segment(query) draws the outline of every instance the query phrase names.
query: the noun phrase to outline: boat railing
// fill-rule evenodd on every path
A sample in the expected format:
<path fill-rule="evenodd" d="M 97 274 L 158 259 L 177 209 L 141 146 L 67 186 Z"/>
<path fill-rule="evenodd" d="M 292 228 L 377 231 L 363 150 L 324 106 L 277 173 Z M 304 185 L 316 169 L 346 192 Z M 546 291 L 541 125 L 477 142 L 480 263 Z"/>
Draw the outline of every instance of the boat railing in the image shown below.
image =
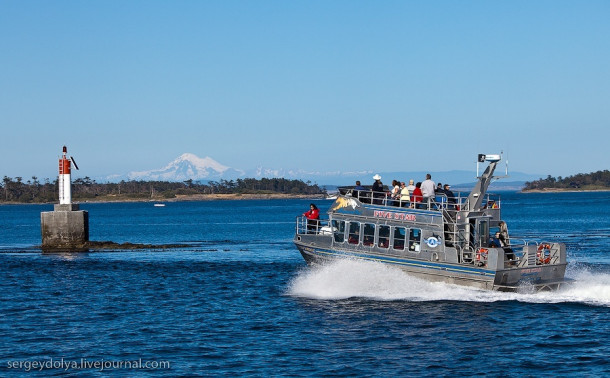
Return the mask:
<path fill-rule="evenodd" d="M 513 265 L 517 266 L 521 266 L 524 262 L 527 256 L 527 246 L 529 245 L 530 241 L 523 239 L 511 237 L 503 247 L 506 254 L 512 255 L 510 261 Z"/>
<path fill-rule="evenodd" d="M 329 219 L 309 219 L 302 215 L 296 217 L 296 233 L 300 235 L 307 234 L 332 234 L 332 231 L 329 225 Z"/>
<path fill-rule="evenodd" d="M 517 257 L 516 262 L 517 260 L 519 266 L 553 265 L 559 263 L 561 260 L 561 250 L 558 244 L 551 242 L 527 239 L 518 239 L 515 243 L 515 239 L 511 238 L 511 243 L 506 247 L 510 247 Z"/>
<path fill-rule="evenodd" d="M 560 262 L 561 258 L 561 249 L 554 243 L 536 240 L 515 238 L 513 236 L 503 248 L 507 257 L 509 257 L 509 261 L 512 266 L 525 267 L 534 267 L 538 265 L 551 265 Z"/>
<path fill-rule="evenodd" d="M 356 190 L 355 187 L 339 187 L 338 191 L 340 195 L 349 196 L 358 199 L 361 203 L 377 205 L 381 206 L 411 208 L 433 211 L 441 211 L 444 209 L 453 210 L 468 209 L 469 205 L 468 199 L 469 193 L 456 192 L 452 198 L 443 193 L 438 193 L 427 202 L 421 201 L 403 201 L 399 198 L 392 198 L 389 191 L 379 192 L 365 187 L 365 190 Z M 486 193 L 481 206 L 482 210 L 493 209 L 499 209 L 501 204 L 499 195 Z"/>
<path fill-rule="evenodd" d="M 502 246 L 505 258 L 506 266 L 515 267 L 534 267 L 544 265 L 553 265 L 561 262 L 561 248 L 559 243 L 555 243 L 528 239 L 511 238 L 507 244 Z M 459 261 L 466 263 L 478 263 L 482 266 L 487 260 L 488 252 L 488 248 L 483 246 L 479 247 L 471 243 L 466 243 L 463 247 L 459 247 L 462 243 L 458 242 L 458 249 Z"/>

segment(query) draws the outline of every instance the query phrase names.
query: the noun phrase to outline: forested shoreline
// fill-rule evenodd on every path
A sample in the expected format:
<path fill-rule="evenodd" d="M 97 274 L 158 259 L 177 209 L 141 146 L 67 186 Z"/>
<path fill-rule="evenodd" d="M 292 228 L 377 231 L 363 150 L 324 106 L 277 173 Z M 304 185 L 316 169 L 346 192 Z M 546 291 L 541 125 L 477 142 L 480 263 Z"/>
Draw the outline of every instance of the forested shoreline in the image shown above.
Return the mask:
<path fill-rule="evenodd" d="M 158 199 L 172 199 L 178 196 L 228 194 L 266 194 L 321 195 L 326 193 L 316 184 L 299 180 L 289 180 L 281 178 L 267 178 L 257 179 L 251 178 L 232 180 L 211 181 L 206 184 L 196 182 L 189 180 L 182 182 L 150 181 L 123 181 L 116 183 L 99 183 L 89 177 L 73 179 L 72 186 L 72 200 L 77 201 L 131 200 Z M 25 182 L 22 177 L 10 178 L 5 175 L 0 185 L 0 203 L 50 203 L 58 201 L 58 180 L 45 179 L 41 181 L 35 176 Z"/>
<path fill-rule="evenodd" d="M 546 179 L 541 179 L 525 183 L 524 191 L 533 190 L 547 190 L 551 189 L 560 190 L 599 190 L 610 189 L 610 171 L 606 170 L 584 174 L 577 174 L 563 178 L 559 176 L 556 178 L 548 175 Z"/>

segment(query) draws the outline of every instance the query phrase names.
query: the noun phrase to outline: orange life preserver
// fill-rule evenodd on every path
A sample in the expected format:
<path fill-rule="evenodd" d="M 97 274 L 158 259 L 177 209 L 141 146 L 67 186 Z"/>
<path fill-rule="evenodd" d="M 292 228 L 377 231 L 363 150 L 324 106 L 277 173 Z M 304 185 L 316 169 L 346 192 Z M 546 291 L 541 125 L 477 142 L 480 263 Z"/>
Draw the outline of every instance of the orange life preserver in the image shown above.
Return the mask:
<path fill-rule="evenodd" d="M 479 248 L 476 253 L 476 260 L 479 261 L 483 260 L 487 260 L 488 250 L 489 249 L 483 248 Z"/>
<path fill-rule="evenodd" d="M 549 264 L 551 260 L 550 254 L 551 246 L 550 244 L 545 243 L 538 245 L 537 254 L 538 264 Z M 548 256 L 545 256 L 545 250 L 548 250 L 549 252 Z"/>

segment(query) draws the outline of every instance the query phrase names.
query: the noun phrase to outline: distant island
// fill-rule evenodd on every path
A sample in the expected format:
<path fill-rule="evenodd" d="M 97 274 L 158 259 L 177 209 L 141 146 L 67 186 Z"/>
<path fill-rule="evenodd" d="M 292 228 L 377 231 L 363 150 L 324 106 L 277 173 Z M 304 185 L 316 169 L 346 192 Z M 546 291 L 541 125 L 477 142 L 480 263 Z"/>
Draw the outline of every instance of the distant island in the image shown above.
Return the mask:
<path fill-rule="evenodd" d="M 271 198 L 312 197 L 324 197 L 327 192 L 316 184 L 299 180 L 289 180 L 281 178 L 246 179 L 211 181 L 206 184 L 197 183 L 192 180 L 180 182 L 150 181 L 122 181 L 118 183 L 98 183 L 88 177 L 75 179 L 72 183 L 72 201 L 77 202 L 110 202 L 133 201 L 160 201 L 193 200 Z M 24 182 L 22 177 L 11 178 L 4 176 L 0 188 L 0 203 L 52 203 L 58 201 L 58 186 L 57 179 L 52 182 L 47 178 L 42 183 L 35 177 Z"/>
<path fill-rule="evenodd" d="M 556 178 L 549 175 L 546 179 L 541 179 L 534 181 L 526 182 L 522 192 L 535 191 L 583 191 L 606 190 L 610 190 L 610 171 L 606 170 L 585 174 L 576 174 L 576 175 L 563 178 L 560 176 Z"/>

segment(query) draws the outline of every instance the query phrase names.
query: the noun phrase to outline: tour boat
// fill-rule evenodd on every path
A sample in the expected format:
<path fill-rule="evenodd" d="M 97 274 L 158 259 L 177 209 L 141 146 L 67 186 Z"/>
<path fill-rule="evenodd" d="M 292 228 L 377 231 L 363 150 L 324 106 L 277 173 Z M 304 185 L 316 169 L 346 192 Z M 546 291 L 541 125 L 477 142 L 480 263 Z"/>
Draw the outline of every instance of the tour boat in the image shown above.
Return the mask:
<path fill-rule="evenodd" d="M 501 220 L 502 203 L 499 195 L 487 194 L 488 185 L 496 178 L 493 174 L 502 157 L 498 155 L 487 155 L 479 154 L 479 161 L 488 165 L 469 194 L 458 193 L 449 199 L 443 192 L 425 202 L 414 204 L 391 200 L 384 193 L 374 192 L 369 189 L 356 191 L 354 187 L 340 187 L 338 198 L 330 207 L 327 218 L 318 220 L 307 219 L 302 216 L 297 217 L 294 243 L 307 263 L 322 263 L 339 258 L 348 258 L 380 262 L 402 269 L 409 274 L 422 279 L 502 291 L 535 290 L 555 290 L 570 280 L 564 278 L 567 264 L 565 244 L 552 241 L 527 240 L 509 236 L 507 224 Z M 494 238 L 497 232 L 504 236 L 500 241 Z"/>

